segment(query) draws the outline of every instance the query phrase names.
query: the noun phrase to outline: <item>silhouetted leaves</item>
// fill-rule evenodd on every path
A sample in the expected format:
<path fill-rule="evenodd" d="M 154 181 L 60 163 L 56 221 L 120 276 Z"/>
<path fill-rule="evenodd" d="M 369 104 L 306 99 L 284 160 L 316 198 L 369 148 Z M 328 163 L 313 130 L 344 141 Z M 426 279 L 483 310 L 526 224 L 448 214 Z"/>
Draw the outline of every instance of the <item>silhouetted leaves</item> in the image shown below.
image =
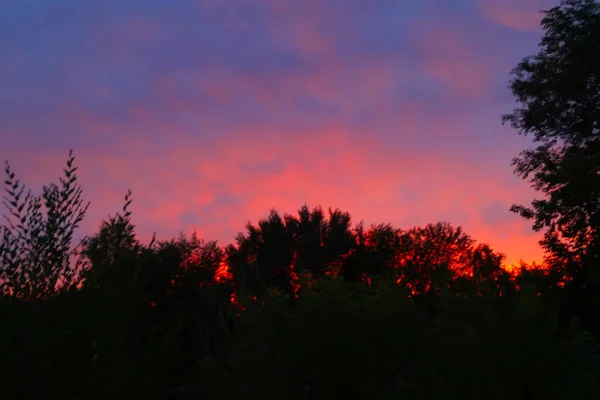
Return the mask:
<path fill-rule="evenodd" d="M 547 11 L 542 22 L 544 33 L 538 53 L 522 60 L 512 72 L 513 77 L 510 87 L 518 102 L 518 108 L 503 117 L 503 122 L 508 122 L 523 135 L 532 135 L 536 147 L 525 150 L 513 160 L 516 174 L 529 181 L 544 198 L 534 200 L 529 207 L 514 205 L 511 210 L 532 221 L 534 230 L 545 232 L 540 244 L 546 251 L 546 262 L 560 282 L 568 285 L 569 299 L 565 303 L 569 313 L 587 314 L 583 321 L 588 328 L 598 325 L 595 311 L 583 312 L 587 304 L 593 303 L 600 286 L 597 269 L 600 258 L 600 3 L 592 0 L 563 0 L 560 5 Z"/>
<path fill-rule="evenodd" d="M 70 259 L 73 234 L 86 213 L 89 203 L 85 204 L 82 199 L 82 190 L 77 181 L 76 168 L 73 167 L 74 157 L 70 151 L 63 177 L 59 178 L 60 186 L 52 183 L 43 187 L 41 196 L 32 195 L 17 178 L 7 161 L 5 169 L 7 179 L 4 183 L 7 194 L 3 202 L 11 216 L 4 215 L 7 225 L 2 226 L 2 241 L 0 245 L 0 256 L 2 260 L 0 267 L 0 288 L 3 293 L 25 298 L 35 298 L 48 296 L 59 290 L 69 289 L 78 284 L 80 272 L 77 265 L 73 265 Z"/>
<path fill-rule="evenodd" d="M 553 254 L 548 260 L 572 275 L 578 274 L 576 266 L 582 262 L 569 263 L 570 259 L 577 260 L 581 257 L 591 257 L 594 261 L 600 253 L 600 130 L 600 4 L 591 0 L 565 0 L 558 6 L 547 11 L 542 23 L 544 33 L 538 54 L 526 58 L 513 70 L 512 91 L 520 105 L 513 113 L 503 116 L 503 121 L 508 122 L 523 135 L 532 134 L 537 147 L 525 150 L 512 161 L 517 174 L 531 182 L 533 187 L 544 195 L 543 199 L 532 201 L 532 208 L 514 205 L 511 210 L 534 222 L 534 230 L 546 230 L 542 246 Z"/>

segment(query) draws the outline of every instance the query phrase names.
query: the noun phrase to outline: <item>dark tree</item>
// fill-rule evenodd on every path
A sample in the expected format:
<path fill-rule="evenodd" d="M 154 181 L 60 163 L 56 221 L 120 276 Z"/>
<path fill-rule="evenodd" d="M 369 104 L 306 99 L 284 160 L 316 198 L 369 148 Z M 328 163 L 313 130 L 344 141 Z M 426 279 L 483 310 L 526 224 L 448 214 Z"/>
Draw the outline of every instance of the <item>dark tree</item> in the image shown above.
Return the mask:
<path fill-rule="evenodd" d="M 3 202 L 10 214 L 5 216 L 7 224 L 0 227 L 1 236 L 0 243 L 0 294 L 8 293 L 14 296 L 25 298 L 37 298 L 55 294 L 58 289 L 68 289 L 78 284 L 80 270 L 71 261 L 72 242 L 74 231 L 82 220 L 89 205 L 82 200 L 82 189 L 78 182 L 73 154 L 71 150 L 63 174 L 59 179 L 59 184 L 54 183 L 44 186 L 41 196 L 34 195 L 18 180 L 7 161 L 5 166 L 6 179 L 4 183 L 7 195 Z"/>
<path fill-rule="evenodd" d="M 396 280 L 397 276 L 397 260 L 400 248 L 400 237 L 401 231 L 392 227 L 390 224 L 382 224 L 374 225 L 369 229 L 365 230 L 361 223 L 355 227 L 354 232 L 355 242 L 352 251 L 342 264 L 342 272 L 344 277 L 347 281 L 354 282 L 364 279 L 367 276 L 378 276 Z"/>
<path fill-rule="evenodd" d="M 480 244 L 473 250 L 472 254 L 471 265 L 474 283 L 476 284 L 479 291 L 488 291 L 500 296 L 504 295 L 511 289 L 510 279 L 510 275 L 506 270 L 502 268 L 502 261 L 506 258 L 503 254 L 495 252 L 488 244 Z"/>
<path fill-rule="evenodd" d="M 248 223 L 246 227 L 247 232 L 239 234 L 236 239 L 237 244 L 227 248 L 228 258 L 235 282 L 237 291 L 243 297 L 263 297 L 270 289 L 281 290 L 293 295 L 299 289 L 298 280 L 306 274 L 313 278 L 323 277 L 328 268 L 335 268 L 334 264 L 338 266 L 353 246 L 354 240 L 349 213 L 334 209 L 329 209 L 327 219 L 321 207 L 315 207 L 311 212 L 306 205 L 298 209 L 298 217 L 287 214 L 282 218 L 275 210 L 271 211 L 268 217 L 259 221 L 258 226 Z"/>
<path fill-rule="evenodd" d="M 402 234 L 400 238 L 400 251 L 401 281 L 416 294 L 422 295 L 428 293 L 436 295 L 449 286 L 454 276 L 468 273 L 469 263 L 473 248 L 474 240 L 459 227 L 454 227 L 446 222 L 430 224 L 422 228 L 414 228 Z"/>
<path fill-rule="evenodd" d="M 279 289 L 288 291 L 291 286 L 291 274 L 293 255 L 292 234 L 286 226 L 289 221 L 285 221 L 275 210 L 271 210 L 268 217 L 260 220 L 257 227 L 249 222 L 246 226 L 247 234 L 240 233 L 236 238 L 237 246 L 229 246 L 228 251 L 228 256 L 238 291 L 251 296 L 262 296 L 271 288 Z"/>
<path fill-rule="evenodd" d="M 530 182 L 544 197 L 532 202 L 531 207 L 513 205 L 511 210 L 532 221 L 534 230 L 546 232 L 541 244 L 548 252 L 548 261 L 559 267 L 572 278 L 579 274 L 581 267 L 597 259 L 600 254 L 600 4 L 592 0 L 563 0 L 561 4 L 545 12 L 542 22 L 544 34 L 539 46 L 538 54 L 523 59 L 512 72 L 510 87 L 518 102 L 518 107 L 511 113 L 503 116 L 503 122 L 508 122 L 523 135 L 532 135 L 535 146 L 524 151 L 512 161 L 516 174 Z"/>
<path fill-rule="evenodd" d="M 351 217 L 349 212 L 344 212 L 338 209 L 332 209 L 330 208 L 324 243 L 325 250 L 326 250 L 328 264 L 332 263 L 339 262 L 341 257 L 349 252 L 354 241 L 354 237 L 351 228 Z"/>

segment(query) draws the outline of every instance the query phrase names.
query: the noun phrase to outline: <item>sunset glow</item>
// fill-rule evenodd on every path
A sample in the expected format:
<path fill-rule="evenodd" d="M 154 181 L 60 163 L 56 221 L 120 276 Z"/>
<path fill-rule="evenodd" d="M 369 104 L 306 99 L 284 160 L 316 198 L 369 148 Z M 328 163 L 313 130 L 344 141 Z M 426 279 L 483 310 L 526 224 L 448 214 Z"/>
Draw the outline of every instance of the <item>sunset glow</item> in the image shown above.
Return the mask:
<path fill-rule="evenodd" d="M 197 231 L 200 238 L 230 244 L 248 221 L 256 222 L 274 208 L 281 213 L 295 213 L 301 205 L 339 208 L 352 214 L 353 223 L 390 223 L 401 230 L 446 220 L 505 255 L 505 265 L 543 260 L 538 235 L 531 230 L 531 223 L 508 211 L 513 203 L 528 204 L 536 194 L 514 174 L 509 161 L 530 143 L 501 122 L 501 115 L 515 106 L 507 88 L 510 71 L 523 56 L 534 53 L 540 37 L 539 11 L 558 4 L 552 0 L 326 0 L 261 0 L 101 1 L 64 0 L 21 4 L 10 1 L 0 3 L 0 133 L 2 140 L 0 159 L 9 160 L 16 174 L 34 190 L 57 178 L 70 147 L 74 149 L 85 198 L 92 203 L 78 234 L 94 233 L 103 218 L 121 209 L 127 188 L 133 190 L 132 217 L 141 241 L 148 241 L 155 231 L 159 240 Z M 218 280 L 228 278 L 225 263 L 217 273 Z"/>

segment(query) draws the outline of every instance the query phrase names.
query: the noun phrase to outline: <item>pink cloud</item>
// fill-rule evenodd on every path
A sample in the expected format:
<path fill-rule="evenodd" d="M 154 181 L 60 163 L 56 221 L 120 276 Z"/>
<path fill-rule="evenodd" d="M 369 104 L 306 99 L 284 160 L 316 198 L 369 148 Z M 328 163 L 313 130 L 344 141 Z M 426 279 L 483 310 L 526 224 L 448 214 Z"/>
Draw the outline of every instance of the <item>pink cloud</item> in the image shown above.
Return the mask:
<path fill-rule="evenodd" d="M 487 68 L 485 60 L 480 59 L 477 54 L 466 44 L 461 31 L 454 27 L 441 25 L 429 20 L 412 26 L 411 35 L 412 40 L 417 49 L 421 53 L 423 69 L 426 73 L 443 84 L 451 88 L 456 95 L 468 98 L 477 98 L 484 94 L 489 85 L 492 71 Z"/>
<path fill-rule="evenodd" d="M 322 31 L 331 10 L 324 2 L 309 0 L 298 2 L 292 2 L 268 0 L 241 0 L 233 8 L 238 7 L 238 11 L 245 6 L 263 10 L 268 19 L 266 27 L 269 33 L 269 39 L 274 48 L 281 50 L 288 50 L 293 49 L 297 55 L 307 59 L 332 55 L 334 48 L 333 38 Z M 202 0 L 199 5 L 213 12 L 220 12 L 226 14 L 224 19 L 229 26 L 236 29 L 244 29 L 246 26 L 238 12 L 226 12 L 226 10 L 232 10 L 232 5 L 213 0 Z M 344 24 L 344 13 L 337 13 L 336 25 Z"/>
<path fill-rule="evenodd" d="M 557 0 L 505 0 L 501 1 L 493 0 L 477 0 L 477 6 L 481 13 L 489 20 L 495 23 L 520 31 L 538 31 L 540 28 L 540 22 L 543 17 L 542 10 L 546 10 L 558 4 Z"/>
<path fill-rule="evenodd" d="M 435 221 L 441 217 L 462 226 L 477 239 L 488 241 L 498 250 L 506 252 L 511 260 L 539 258 L 538 236 L 524 234 L 527 221 L 516 221 L 508 216 L 491 227 L 484 217 L 485 205 L 494 201 L 527 203 L 533 195 L 522 182 L 511 180 L 507 157 L 506 170 L 498 171 L 497 159 L 490 161 L 466 150 L 451 152 L 429 145 L 430 152 L 418 151 L 410 144 L 427 134 L 431 141 L 451 142 L 463 139 L 474 128 L 465 116 L 439 112 L 434 119 L 427 119 L 430 111 L 424 102 L 411 102 L 398 111 L 386 108 L 375 111 L 375 115 L 398 133 L 395 138 L 378 135 L 369 128 L 357 128 L 340 119 L 331 118 L 314 126 L 291 123 L 286 127 L 265 122 L 233 127 L 229 132 L 211 139 L 208 145 L 197 139 L 192 129 L 146 112 L 143 105 L 132 104 L 133 109 L 139 107 L 143 115 L 130 120 L 110 123 L 92 114 L 62 107 L 63 117 L 79 122 L 94 136 L 106 131 L 129 132 L 127 136 L 117 137 L 100 148 L 76 150 L 86 197 L 93 201 L 84 229 L 93 231 L 101 219 L 121 209 L 123 196 L 128 187 L 134 190 L 133 210 L 138 230 L 146 239 L 156 230 L 162 239 L 195 229 L 208 238 L 230 243 L 247 220 L 258 221 L 273 206 L 281 212 L 294 212 L 301 204 L 332 206 L 351 211 L 354 217 L 369 222 L 391 222 L 403 228 Z M 37 159 L 35 165 L 45 165 L 42 170 L 20 163 L 23 180 L 34 185 L 48 182 L 56 177 L 66 157 L 66 152 L 14 154 L 15 159 Z M 384 89 L 377 71 L 391 71 L 384 64 L 366 70 L 365 76 L 373 76 L 373 81 L 351 83 L 375 99 Z M 302 86 L 316 77 L 309 73 L 299 82 L 280 80 L 284 93 L 313 89 Z M 187 212 L 197 213 L 202 220 L 205 207 L 210 207 L 211 220 L 205 223 L 182 222 L 180 217 Z M 169 134 L 169 145 L 156 145 L 144 134 L 149 128 Z M 343 103 L 343 87 L 332 84 L 314 96 L 329 96 Z M 198 106 L 166 93 L 163 101 L 178 100 L 189 113 L 199 112 Z M 241 200 L 235 206 L 219 204 L 222 194 Z M 257 168 L 269 163 L 281 166 L 271 171 Z M 450 39 L 448 47 L 460 46 Z"/>
<path fill-rule="evenodd" d="M 133 158 L 97 154 L 87 151 L 77 153 L 82 184 L 93 205 L 84 229 L 91 229 L 103 217 L 120 209 L 125 189 L 130 186 L 134 192 L 132 208 L 139 231 L 146 240 L 156 230 L 161 238 L 195 229 L 208 238 L 230 243 L 247 220 L 256 221 L 266 215 L 272 206 L 282 212 L 294 212 L 301 204 L 331 206 L 349 210 L 357 220 L 363 219 L 367 222 L 389 222 L 406 229 L 413 223 L 435 222 L 436 215 L 463 216 L 449 221 L 462 226 L 478 240 L 487 241 L 495 248 L 508 254 L 510 260 L 539 259 L 536 236 L 523 234 L 527 221 L 509 220 L 491 227 L 485 222 L 482 206 L 497 199 L 507 203 L 528 197 L 522 186 L 504 181 L 501 175 L 483 165 L 476 169 L 460 155 L 447 154 L 443 156 L 416 154 L 387 146 L 381 141 L 357 142 L 347 135 L 342 124 L 319 130 L 299 132 L 284 136 L 272 131 L 259 135 L 242 129 L 233 142 L 225 139 L 212 148 L 169 147 L 160 158 L 150 149 Z M 60 168 L 65 154 L 47 154 L 40 161 L 47 166 L 43 170 L 22 168 L 20 172 L 27 172 L 23 179 L 43 176 L 45 181 L 53 179 Z M 199 212 L 208 205 L 212 205 L 211 218 L 218 220 L 201 226 L 193 222 L 185 224 L 179 219 L 183 213 Z M 248 166 L 265 162 L 279 162 L 284 168 L 271 172 L 247 170 Z M 244 200 L 241 204 L 219 206 L 218 193 L 225 193 Z M 498 229 L 511 230 L 510 236 L 499 237 Z M 140 142 L 131 140 L 129 146 L 144 149 Z M 525 194 L 515 196 L 518 189 Z"/>

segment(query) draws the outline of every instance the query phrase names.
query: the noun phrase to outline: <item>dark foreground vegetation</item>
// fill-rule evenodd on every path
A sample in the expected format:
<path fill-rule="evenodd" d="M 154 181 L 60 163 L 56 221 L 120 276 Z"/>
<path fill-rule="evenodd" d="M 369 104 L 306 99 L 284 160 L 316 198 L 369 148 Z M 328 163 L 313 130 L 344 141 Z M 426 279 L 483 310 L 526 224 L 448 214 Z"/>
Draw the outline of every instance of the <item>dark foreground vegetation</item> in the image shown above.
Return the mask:
<path fill-rule="evenodd" d="M 15 227 L 23 239 L 6 246 L 5 261 L 17 268 L 4 270 L 5 290 L 13 294 L 0 300 L 3 328 L 0 332 L 3 390 L 15 398 L 211 398 L 215 399 L 262 398 L 372 398 L 457 399 L 474 398 L 583 398 L 599 389 L 600 357 L 595 338 L 580 327 L 580 320 L 566 304 L 565 289 L 549 271 L 525 269 L 512 276 L 500 267 L 502 257 L 485 245 L 477 245 L 459 229 L 443 223 L 401 232 L 386 224 L 366 229 L 350 225 L 349 214 L 334 211 L 326 215 L 319 209 L 302 208 L 296 216 L 271 214 L 238 238 L 236 245 L 225 248 L 192 237 L 146 245 L 137 242 L 127 209 L 101 226 L 100 232 L 84 241 L 79 251 L 81 275 L 58 283 L 62 289 L 50 289 L 46 282 L 69 264 L 54 248 L 70 232 L 61 228 L 72 208 L 59 206 L 69 203 L 71 187 L 64 187 L 49 204 L 50 216 L 44 221 L 43 236 L 36 236 L 32 221 L 25 217 L 23 228 Z M 21 277 L 19 264 L 36 273 L 33 278 Z M 230 275 L 222 269 L 229 262 Z"/>
<path fill-rule="evenodd" d="M 46 186 L 40 196 L 30 195 L 6 163 L 7 222 L 0 233 L 0 383 L 2 398 L 31 399 L 598 399 L 600 391 L 600 269 L 600 6 L 592 0 L 569 0 L 547 12 L 543 24 L 545 31 L 539 54 L 517 65 L 510 85 L 520 107 L 505 117 L 520 134 L 533 134 L 535 146 L 514 159 L 515 172 L 532 183 L 544 199 L 533 201 L 531 208 L 515 205 L 512 210 L 533 221 L 533 228 L 544 232 L 545 264 L 520 267 L 510 273 L 501 267 L 503 256 L 447 222 L 403 230 L 385 224 L 368 227 L 353 223 L 348 212 L 303 207 L 294 215 L 271 213 L 256 225 L 249 224 L 233 245 L 225 247 L 193 237 L 141 244 L 136 237 L 127 194 L 123 211 L 101 224 L 99 231 L 73 247 L 73 233 L 87 211 L 71 154 L 60 182 Z"/>

